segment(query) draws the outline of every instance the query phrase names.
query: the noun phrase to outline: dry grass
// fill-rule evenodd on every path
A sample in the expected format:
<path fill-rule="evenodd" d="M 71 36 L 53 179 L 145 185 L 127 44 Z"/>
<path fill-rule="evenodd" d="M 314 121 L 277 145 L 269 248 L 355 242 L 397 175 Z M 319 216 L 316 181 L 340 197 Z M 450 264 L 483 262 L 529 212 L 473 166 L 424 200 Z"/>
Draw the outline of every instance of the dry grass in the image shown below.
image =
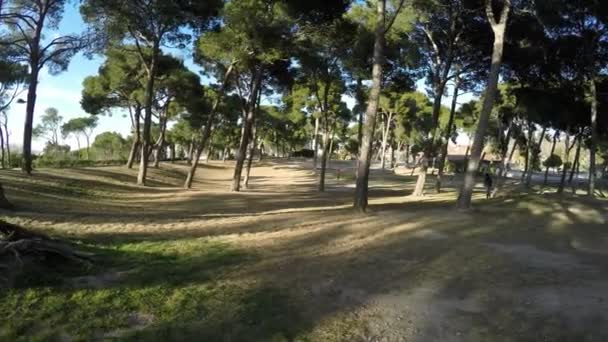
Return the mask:
<path fill-rule="evenodd" d="M 608 238 L 604 228 L 608 212 L 607 202 L 549 195 L 518 195 L 477 203 L 474 212 L 459 212 L 453 209 L 454 190 L 420 199 L 410 197 L 414 178 L 377 171 L 372 172 L 370 214 L 355 214 L 350 208 L 353 178 L 330 175 L 327 193 L 315 192 L 315 174 L 306 163 L 295 161 L 270 161 L 255 165 L 249 190 L 237 194 L 228 192 L 232 164 L 213 163 L 201 168 L 193 190 L 180 189 L 186 165 L 165 165 L 151 172 L 150 188 L 134 187 L 135 172 L 117 167 L 64 170 L 40 170 L 32 179 L 10 171 L 0 177 L 8 196 L 22 211 L 4 216 L 9 221 L 67 237 L 100 254 L 100 264 L 95 270 L 60 270 L 61 279 L 25 279 L 0 302 L 1 314 L 26 323 L 0 325 L 0 338 L 40 338 L 68 336 L 78 339 L 101 339 L 105 337 L 183 340 L 205 337 L 209 340 L 344 340 L 469 341 L 606 340 L 608 331 L 604 323 L 608 318 L 608 299 L 603 290 L 608 282 L 608 264 L 597 241 Z M 86 326 L 60 323 L 65 311 L 88 320 Z M 10 310 L 10 304 L 20 302 L 28 309 Z M 34 314 L 34 307 L 46 314 Z"/>

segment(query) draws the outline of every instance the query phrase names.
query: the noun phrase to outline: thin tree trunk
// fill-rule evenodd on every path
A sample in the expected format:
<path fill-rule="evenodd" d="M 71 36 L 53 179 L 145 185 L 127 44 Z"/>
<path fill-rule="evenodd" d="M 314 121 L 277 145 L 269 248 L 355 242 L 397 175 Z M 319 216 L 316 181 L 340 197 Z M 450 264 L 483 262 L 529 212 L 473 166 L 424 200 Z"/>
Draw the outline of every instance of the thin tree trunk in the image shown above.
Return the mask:
<path fill-rule="evenodd" d="M 235 67 L 234 61 L 226 70 L 222 84 L 218 92 L 217 98 L 213 105 L 208 117 L 206 124 L 203 130 L 198 150 L 203 151 L 206 147 L 209 140 L 211 136 L 212 128 L 217 110 L 224 96 L 225 91 Z M 192 164 L 187 176 L 184 186 L 186 189 L 190 188 L 196 172 L 200 157 L 200 153 L 198 157 Z M 209 152 L 207 156 L 207 161 L 208 163 L 211 153 L 211 148 L 209 148 Z"/>
<path fill-rule="evenodd" d="M 7 159 L 9 168 L 11 168 L 12 162 L 11 158 L 10 141 L 10 134 L 8 128 L 8 119 L 5 115 L 5 119 L 3 123 L 4 127 L 6 141 Z"/>
<path fill-rule="evenodd" d="M 575 153 L 575 156 L 572 169 L 569 178 L 568 183 L 572 183 L 574 176 L 574 174 L 578 171 L 580 164 L 581 143 L 582 139 L 579 137 L 577 141 L 577 149 Z"/>
<path fill-rule="evenodd" d="M 549 158 L 550 157 L 554 155 L 557 142 L 557 139 L 559 135 L 559 131 L 556 131 L 554 134 L 552 142 L 552 145 L 550 154 Z M 548 184 L 548 180 L 549 166 L 546 166 L 546 168 L 544 176 L 543 186 L 545 186 Z"/>
<path fill-rule="evenodd" d="M 532 132 L 531 123 L 528 122 L 528 134 L 526 148 L 525 163 L 524 170 L 521 176 L 521 180 L 520 182 L 525 185 L 525 181 L 528 173 L 529 171 L 530 160 L 532 140 Z"/>
<path fill-rule="evenodd" d="M 251 168 L 254 154 L 255 154 L 257 139 L 257 120 L 254 120 L 252 130 L 252 134 L 250 146 L 248 153 L 248 156 L 246 168 L 246 172 L 244 182 L 244 188 L 248 188 L 250 177 Z M 258 116 L 260 107 L 261 97 L 261 92 L 260 90 L 256 103 L 256 116 Z"/>
<path fill-rule="evenodd" d="M 167 115 L 165 112 L 165 117 L 161 119 L 162 123 L 161 121 L 160 133 L 156 146 L 154 161 L 153 167 L 158 168 L 160 164 L 160 162 L 165 144 L 166 129 L 167 121 Z"/>
<path fill-rule="evenodd" d="M 194 153 L 198 151 L 195 151 L 195 145 L 194 141 L 190 141 L 186 158 L 187 158 L 187 163 L 188 165 L 192 165 L 195 158 Z M 202 151 L 200 151 L 199 156 L 200 158 L 200 153 L 202 153 Z"/>
<path fill-rule="evenodd" d="M 436 177 L 436 183 L 435 185 L 437 194 L 441 192 L 442 180 L 444 173 L 445 164 L 447 159 L 449 143 L 452 132 L 452 128 L 454 124 L 454 119 L 456 111 L 457 101 L 459 94 L 460 78 L 459 71 L 457 71 L 456 76 L 452 101 L 450 110 L 450 114 L 444 138 L 445 140 L 444 144 L 443 144 L 438 167 L 438 173 Z"/>
<path fill-rule="evenodd" d="M 360 76 L 357 80 L 357 87 L 356 92 L 358 105 L 359 105 L 358 121 L 357 142 L 357 149 L 360 154 L 362 144 L 363 130 L 363 125 L 364 113 L 362 109 L 364 103 L 363 84 Z M 357 172 L 359 168 L 359 159 L 357 159 Z"/>
<path fill-rule="evenodd" d="M 141 157 L 139 170 L 137 180 L 137 185 L 145 185 L 147 175 L 149 151 L 151 147 L 151 135 L 152 113 L 152 108 L 154 100 L 154 92 L 158 57 L 160 48 L 158 42 L 155 42 L 152 51 L 152 57 L 149 68 L 147 78 L 145 96 L 144 115 L 143 138 L 141 149 Z"/>
<path fill-rule="evenodd" d="M 326 130 L 322 140 L 322 150 L 320 158 L 321 160 L 321 167 L 319 175 L 318 192 L 325 192 L 325 180 L 327 164 L 329 145 L 329 134 Z"/>
<path fill-rule="evenodd" d="M 250 138 L 253 125 L 255 118 L 255 110 L 256 112 L 255 104 L 257 100 L 259 90 L 260 92 L 263 73 L 261 69 L 257 69 L 254 74 L 253 85 L 250 97 L 247 102 L 247 107 L 244 111 L 244 116 L 243 125 L 239 147 L 237 151 L 235 166 L 232 183 L 231 191 L 236 192 L 240 191 L 241 183 L 242 171 Z"/>
<path fill-rule="evenodd" d="M 317 166 L 318 152 L 318 145 L 319 125 L 319 118 L 315 118 L 315 127 L 313 141 L 313 153 L 314 151 L 313 158 L 313 170 L 316 170 Z M 278 144 L 276 141 L 276 134 L 275 136 L 275 143 L 277 150 L 277 156 L 278 154 Z"/>
<path fill-rule="evenodd" d="M 133 135 L 134 137 L 132 146 L 127 163 L 127 168 L 132 169 L 135 160 L 137 156 L 137 152 L 140 147 L 141 140 L 140 123 L 141 112 L 141 108 L 138 104 L 135 109 L 135 113 L 133 123 Z"/>
<path fill-rule="evenodd" d="M 392 119 L 392 113 L 388 112 L 386 117 L 386 121 L 384 124 L 382 128 L 382 135 L 381 156 L 381 169 L 384 170 L 386 165 L 386 150 L 390 128 L 390 126 Z"/>
<path fill-rule="evenodd" d="M 1 158 L 1 168 L 4 169 L 6 168 L 5 148 L 4 135 L 3 131 L 0 128 L 0 140 Z"/>
<path fill-rule="evenodd" d="M 570 137 L 569 130 L 566 130 L 565 149 L 565 154 L 563 163 L 563 167 L 561 179 L 560 184 L 557 191 L 557 194 L 562 194 L 564 190 L 567 172 L 568 170 L 569 157 L 571 148 L 570 147 Z"/>
<path fill-rule="evenodd" d="M 33 128 L 33 120 L 37 95 L 36 96 L 39 70 L 37 64 L 37 58 L 33 58 L 36 64 L 30 67 L 31 71 L 29 79 L 29 83 L 26 108 L 26 115 L 24 127 L 23 149 L 22 154 L 22 170 L 31 176 L 32 171 L 32 151 L 31 147 Z"/>
<path fill-rule="evenodd" d="M 540 136 L 540 139 L 537 146 L 536 142 L 532 141 L 530 154 L 529 167 L 529 171 L 527 175 L 526 182 L 525 187 L 526 185 L 526 189 L 531 187 L 531 182 L 534 171 L 534 161 L 537 157 L 538 159 L 538 154 L 540 153 L 542 142 L 544 138 L 546 131 L 546 127 L 543 127 L 543 129 Z M 534 139 L 532 134 L 531 138 Z"/>
<path fill-rule="evenodd" d="M 590 82 L 591 109 L 591 139 L 590 144 L 589 173 L 588 190 L 587 195 L 590 197 L 595 197 L 595 189 L 596 167 L 596 157 L 598 137 L 597 116 L 598 111 L 597 94 L 595 79 L 591 79 Z"/>
<path fill-rule="evenodd" d="M 411 145 L 407 144 L 405 146 L 405 159 L 406 167 L 410 166 L 409 165 L 410 157 L 410 146 Z"/>
<path fill-rule="evenodd" d="M 170 145 L 170 159 L 171 163 L 175 163 L 175 156 L 176 152 L 175 149 L 175 145 L 176 144 L 172 143 Z"/>
<path fill-rule="evenodd" d="M 493 8 L 493 1 L 486 1 L 486 14 L 494 32 L 494 42 L 492 59 L 492 63 L 482 109 L 472 148 L 471 158 L 468 164 L 464 182 L 458 198 L 458 208 L 463 209 L 469 209 L 475 184 L 476 171 L 480 161 L 479 158 L 483 150 L 485 134 L 487 129 L 491 112 L 493 108 L 503 56 L 505 30 L 511 6 L 511 0 L 504 0 L 503 7 L 499 19 L 496 21 Z"/>
<path fill-rule="evenodd" d="M 361 142 L 361 147 L 358 166 L 355 196 L 353 205 L 356 210 L 363 212 L 366 210 L 368 203 L 368 185 L 370 166 L 370 160 L 372 153 L 372 144 L 376 121 L 382 82 L 382 66 L 384 62 L 385 9 L 385 0 L 379 0 L 377 3 L 377 12 L 374 49 L 373 57 L 372 86 L 369 100 L 366 112 L 365 125 Z"/>

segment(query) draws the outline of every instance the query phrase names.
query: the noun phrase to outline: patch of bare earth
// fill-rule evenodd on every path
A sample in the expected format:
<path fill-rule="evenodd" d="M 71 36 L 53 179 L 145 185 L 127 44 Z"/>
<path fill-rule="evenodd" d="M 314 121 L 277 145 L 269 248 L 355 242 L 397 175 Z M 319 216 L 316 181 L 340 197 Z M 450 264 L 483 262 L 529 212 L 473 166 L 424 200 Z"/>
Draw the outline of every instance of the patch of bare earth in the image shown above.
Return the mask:
<path fill-rule="evenodd" d="M 608 341 L 608 265 L 580 253 L 601 254 L 602 246 L 597 239 L 567 238 L 573 243 L 549 249 L 525 242 L 507 243 L 498 238 L 503 236 L 522 241 L 544 229 L 546 241 L 557 244 L 564 236 L 548 235 L 554 222 L 564 228 L 560 234 L 581 226 L 577 219 L 601 209 L 592 206 L 584 210 L 561 212 L 562 220 L 554 206 L 541 204 L 527 211 L 507 202 L 493 201 L 491 209 L 466 214 L 452 210 L 453 192 L 418 199 L 410 197 L 411 185 L 407 178 L 386 173 L 372 174 L 370 213 L 364 216 L 350 210 L 352 183 L 330 179 L 327 193 L 315 193 L 316 176 L 308 164 L 296 161 L 260 163 L 252 171 L 251 188 L 238 194 L 228 192 L 231 164 L 213 163 L 201 168 L 193 190 L 182 190 L 179 175 L 185 171 L 185 165 L 164 166 L 161 170 L 152 171 L 152 176 L 162 187 L 141 191 L 129 184 L 135 173 L 119 168 L 87 171 L 87 180 L 118 191 L 119 196 L 79 202 L 69 198 L 68 206 L 44 202 L 43 208 L 5 217 L 8 221 L 52 231 L 58 234 L 97 241 L 105 239 L 166 240 L 205 238 L 227 242 L 258 256 L 244 268 L 239 268 L 226 275 L 228 281 L 268 284 L 289 290 L 297 300 L 297 309 L 310 324 L 313 340 L 343 340 L 394 341 Z M 120 282 L 125 272 L 111 271 L 103 274 L 73 279 L 72 286 L 99 288 Z M 142 329 L 154 322 L 154 317 L 134 312 L 130 330 L 113 332 L 104 338 L 118 338 L 132 330 Z M 47 178 L 59 181 L 65 178 L 78 179 L 78 172 L 48 171 Z M 25 192 L 9 187 L 8 195 L 22 201 L 28 198 Z"/>

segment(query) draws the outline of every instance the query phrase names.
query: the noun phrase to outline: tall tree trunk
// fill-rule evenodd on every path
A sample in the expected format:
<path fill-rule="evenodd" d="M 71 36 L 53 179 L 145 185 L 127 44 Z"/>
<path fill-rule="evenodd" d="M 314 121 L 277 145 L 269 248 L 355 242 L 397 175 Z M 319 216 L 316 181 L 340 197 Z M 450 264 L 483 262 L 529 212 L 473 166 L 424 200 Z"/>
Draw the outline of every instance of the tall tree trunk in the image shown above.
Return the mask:
<path fill-rule="evenodd" d="M 171 143 L 170 146 L 170 159 L 171 163 L 175 163 L 175 157 L 176 153 L 175 148 L 175 143 Z"/>
<path fill-rule="evenodd" d="M 236 154 L 236 160 L 231 189 L 231 191 L 236 192 L 240 191 L 241 183 L 242 171 L 244 163 L 253 125 L 255 118 L 256 107 L 255 104 L 257 100 L 259 90 L 260 92 L 263 73 L 262 68 L 256 70 L 253 76 L 253 85 L 250 96 L 247 102 L 246 110 L 244 110 L 244 116 L 243 125 L 239 147 Z"/>
<path fill-rule="evenodd" d="M 86 142 L 86 148 L 87 160 L 90 160 L 90 138 L 89 134 L 85 134 Z"/>
<path fill-rule="evenodd" d="M 141 149 L 141 157 L 139 170 L 137 180 L 137 185 L 145 185 L 147 175 L 149 151 L 151 147 L 151 135 L 152 113 L 152 109 L 154 100 L 155 82 L 157 70 L 157 65 L 160 47 L 159 46 L 159 42 L 155 42 L 152 51 L 152 56 L 146 82 L 144 114 L 143 139 Z"/>
<path fill-rule="evenodd" d="M 253 158 L 255 153 L 257 140 L 257 120 L 254 120 L 252 131 L 252 135 L 249 149 L 245 175 L 244 184 L 245 188 L 248 188 L 249 184 L 251 170 Z M 259 112 L 262 92 L 260 90 L 255 106 L 256 106 L 255 111 L 256 109 L 256 116 L 259 116 Z"/>
<path fill-rule="evenodd" d="M 253 158 L 256 150 L 257 134 L 257 129 L 255 123 L 252 130 L 252 140 L 249 148 L 247 162 L 245 175 L 244 182 L 244 187 L 247 189 L 249 185 L 250 176 Z"/>
<path fill-rule="evenodd" d="M 195 154 L 195 145 L 194 141 L 190 141 L 188 148 L 186 159 L 187 159 L 187 163 L 188 165 L 192 165 L 193 161 L 195 158 L 194 154 Z M 200 154 L 203 151 L 201 151 L 198 154 L 200 159 Z"/>
<path fill-rule="evenodd" d="M 200 142 L 197 149 L 197 158 L 192 163 L 186 179 L 185 181 L 184 188 L 190 189 L 199 163 L 200 155 L 206 147 L 211 134 L 212 128 L 214 121 L 215 115 L 223 98 L 227 86 L 234 69 L 235 64 L 233 62 L 225 72 L 223 81 L 218 93 L 218 95 L 208 116 L 207 121 L 203 130 Z M 207 157 L 207 162 L 209 161 L 211 150 L 210 148 Z"/>
<path fill-rule="evenodd" d="M 381 169 L 384 170 L 386 165 L 386 148 L 387 146 L 390 129 L 390 125 L 392 120 L 392 116 L 393 114 L 389 112 L 386 117 L 386 121 L 383 126 L 382 129 L 382 135 L 381 156 Z"/>
<path fill-rule="evenodd" d="M 550 157 L 554 155 L 557 142 L 557 139 L 559 135 L 559 131 L 556 130 L 556 131 L 553 136 L 552 145 L 550 153 Z M 548 184 L 548 180 L 549 166 L 546 166 L 544 177 L 543 186 L 545 186 Z"/>
<path fill-rule="evenodd" d="M 409 165 L 410 159 L 410 146 L 411 145 L 407 144 L 405 146 L 405 159 L 406 167 L 410 166 Z"/>
<path fill-rule="evenodd" d="M 1 160 L 1 168 L 4 169 L 6 168 L 6 164 L 5 147 L 4 134 L 2 130 L 0 128 L 0 138 Z"/>
<path fill-rule="evenodd" d="M 572 170 L 571 170 L 569 178 L 568 183 L 572 183 L 574 176 L 575 173 L 577 173 L 580 165 L 580 157 L 582 141 L 582 138 L 579 136 L 577 140 L 577 148 L 575 154 Z"/>
<path fill-rule="evenodd" d="M 22 170 L 31 176 L 32 171 L 32 149 L 31 149 L 33 129 L 33 120 L 37 95 L 36 96 L 39 72 L 37 58 L 35 58 L 35 65 L 30 66 L 31 73 L 29 78 L 29 82 L 26 107 L 26 115 L 24 127 L 23 149 L 22 156 Z"/>
<path fill-rule="evenodd" d="M 357 103 L 359 106 L 358 120 L 357 143 L 357 147 L 358 153 L 360 153 L 362 144 L 363 130 L 364 113 L 362 109 L 364 104 L 364 100 L 363 83 L 360 76 L 357 80 L 357 84 L 356 95 Z M 357 159 L 357 172 L 359 168 L 359 159 Z"/>
<path fill-rule="evenodd" d="M 598 111 L 597 94 L 595 79 L 592 78 L 589 83 L 590 88 L 591 106 L 591 139 L 590 143 L 589 174 L 589 178 L 587 195 L 591 197 L 595 197 L 595 190 L 596 168 L 596 157 L 598 137 L 597 116 Z"/>
<path fill-rule="evenodd" d="M 492 59 L 492 63 L 489 75 L 488 82 L 481 113 L 473 144 L 470 161 L 467 166 L 467 170 L 462 188 L 460 192 L 457 205 L 461 209 L 469 209 L 475 184 L 476 171 L 480 161 L 479 158 L 482 152 L 490 115 L 493 108 L 498 82 L 502 61 L 506 25 L 509 15 L 511 4 L 511 0 L 504 0 L 503 7 L 499 19 L 496 20 L 493 9 L 493 1 L 486 1 L 486 14 L 494 32 L 494 42 Z"/>
<path fill-rule="evenodd" d="M 6 144 L 7 156 L 7 160 L 9 168 L 11 168 L 12 162 L 11 158 L 10 141 L 10 134 L 8 128 L 8 118 L 5 117 L 5 119 L 3 123 L 5 134 Z"/>
<path fill-rule="evenodd" d="M 318 192 L 325 192 L 325 180 L 327 164 L 328 155 L 329 147 L 329 133 L 327 129 L 323 135 L 322 142 L 322 150 L 320 158 L 321 160 L 321 167 L 319 175 Z"/>
<path fill-rule="evenodd" d="M 526 189 L 531 187 L 531 183 L 534 172 L 534 160 L 539 157 L 538 156 L 541 150 L 541 146 L 545 136 L 546 131 L 546 127 L 543 127 L 538 144 L 537 146 L 536 142 L 532 141 L 529 165 L 529 171 L 527 175 L 526 182 L 525 187 L 526 185 Z M 533 134 L 530 138 L 534 139 Z"/>
<path fill-rule="evenodd" d="M 165 144 L 166 129 L 167 121 L 167 114 L 166 112 L 164 118 L 161 118 L 160 133 L 160 134 L 156 145 L 153 168 L 158 168 L 160 164 L 160 162 Z"/>
<path fill-rule="evenodd" d="M 568 170 L 569 157 L 571 148 L 570 145 L 570 138 L 569 129 L 566 130 L 565 149 L 565 154 L 563 163 L 563 167 L 560 184 L 557 190 L 557 194 L 562 194 L 564 190 L 565 185 L 566 177 Z"/>
<path fill-rule="evenodd" d="M 433 126 L 432 130 L 431 139 L 429 146 L 423 153 L 422 162 L 419 170 L 417 182 L 415 188 L 413 195 L 417 197 L 420 197 L 424 195 L 424 190 L 426 183 L 427 174 L 428 168 L 428 161 L 432 156 L 435 143 L 434 144 L 438 123 L 438 121 L 441 109 L 441 103 L 445 89 L 445 85 L 442 81 L 435 86 L 435 93 L 433 109 Z"/>
<path fill-rule="evenodd" d="M 128 169 L 131 169 L 137 156 L 137 152 L 140 147 L 141 139 L 140 123 L 141 111 L 141 106 L 137 105 L 135 109 L 135 113 L 133 121 L 133 141 L 131 149 L 128 160 L 126 165 Z"/>
<path fill-rule="evenodd" d="M 319 126 L 319 118 L 315 118 L 315 125 L 313 141 L 313 153 L 314 151 L 313 158 L 313 170 L 316 170 L 317 166 L 318 152 L 318 146 Z M 278 143 L 276 143 L 276 134 L 275 136 L 275 143 L 277 150 L 277 156 L 278 154 Z"/>
<path fill-rule="evenodd" d="M 530 159 L 532 147 L 532 125 L 528 120 L 528 133 L 526 147 L 525 163 L 524 170 L 521 176 L 521 184 L 524 185 L 529 171 L 530 165 Z"/>
<path fill-rule="evenodd" d="M 357 210 L 364 212 L 368 204 L 368 185 L 370 166 L 370 160 L 372 153 L 372 144 L 376 121 L 382 82 L 382 66 L 384 62 L 385 8 L 385 0 L 379 0 L 377 3 L 377 12 L 374 49 L 373 57 L 372 86 L 369 100 L 366 112 L 365 125 L 362 139 L 357 172 L 357 177 L 355 195 L 353 206 Z"/>
<path fill-rule="evenodd" d="M 454 85 L 454 89 L 452 101 L 450 110 L 450 114 L 444 137 L 445 142 L 443 143 L 438 168 L 438 173 L 436 177 L 436 182 L 435 186 L 437 194 L 441 192 L 442 180 L 444 173 L 445 164 L 447 159 L 448 153 L 449 142 L 452 134 L 452 129 L 454 124 L 454 120 L 456 111 L 457 101 L 459 95 L 460 77 L 459 71 L 457 71 Z"/>

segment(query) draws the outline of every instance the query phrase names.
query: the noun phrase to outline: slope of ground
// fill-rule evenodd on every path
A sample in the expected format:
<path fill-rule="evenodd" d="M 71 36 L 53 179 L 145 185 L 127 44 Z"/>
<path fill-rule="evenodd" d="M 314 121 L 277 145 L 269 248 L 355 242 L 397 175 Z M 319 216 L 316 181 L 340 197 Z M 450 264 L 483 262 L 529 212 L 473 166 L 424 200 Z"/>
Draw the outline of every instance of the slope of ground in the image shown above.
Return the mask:
<path fill-rule="evenodd" d="M 251 188 L 243 193 L 228 193 L 231 164 L 213 163 L 201 168 L 193 190 L 181 190 L 186 165 L 166 165 L 152 171 L 149 188 L 133 186 L 136 172 L 117 167 L 62 170 L 40 170 L 30 179 L 16 172 L 4 172 L 0 177 L 8 196 L 21 210 L 1 216 L 8 221 L 68 238 L 97 254 L 97 262 L 91 269 L 58 265 L 49 259 L 45 269 L 29 269 L 0 295 L 0 340 L 115 340 L 334 341 L 604 341 L 608 339 L 608 262 L 604 256 L 608 246 L 608 232 L 604 229 L 608 212 L 608 203 L 570 196 L 538 195 L 514 195 L 489 201 L 478 201 L 473 212 L 458 212 L 453 209 L 454 191 L 418 199 L 409 196 L 415 179 L 379 171 L 372 172 L 370 214 L 356 214 L 349 208 L 352 200 L 352 176 L 345 171 L 337 181 L 335 169 L 329 177 L 328 191 L 322 194 L 315 192 L 315 174 L 306 163 L 297 161 L 270 161 L 257 164 L 252 173 Z"/>

